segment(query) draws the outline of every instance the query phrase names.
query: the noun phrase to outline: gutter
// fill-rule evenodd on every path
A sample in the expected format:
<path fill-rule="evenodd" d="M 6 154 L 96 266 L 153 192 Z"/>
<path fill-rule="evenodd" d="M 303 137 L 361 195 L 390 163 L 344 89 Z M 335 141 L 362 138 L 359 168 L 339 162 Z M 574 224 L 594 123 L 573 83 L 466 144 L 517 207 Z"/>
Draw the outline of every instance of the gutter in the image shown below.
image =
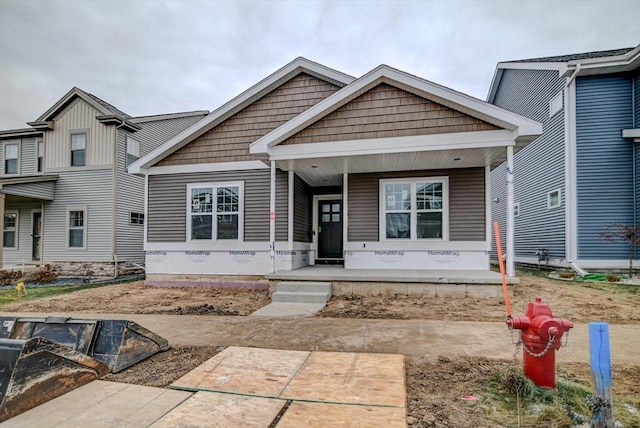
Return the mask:
<path fill-rule="evenodd" d="M 116 238 L 117 216 L 117 186 L 118 182 L 117 178 L 118 168 L 118 140 L 119 130 L 126 125 L 126 121 L 123 119 L 118 119 L 122 121 L 115 129 L 115 133 L 113 153 L 113 170 L 112 193 L 112 229 L 111 244 L 112 260 L 114 264 L 114 278 L 118 278 L 118 263 L 116 247 Z"/>

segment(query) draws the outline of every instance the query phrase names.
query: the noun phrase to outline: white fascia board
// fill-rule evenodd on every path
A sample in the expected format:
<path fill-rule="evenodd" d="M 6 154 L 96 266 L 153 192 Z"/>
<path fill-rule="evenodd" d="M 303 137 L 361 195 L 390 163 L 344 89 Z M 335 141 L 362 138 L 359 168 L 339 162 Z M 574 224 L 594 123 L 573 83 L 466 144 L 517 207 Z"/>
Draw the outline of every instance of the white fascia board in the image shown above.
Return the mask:
<path fill-rule="evenodd" d="M 231 171 L 256 170 L 259 169 L 269 169 L 268 165 L 261 161 L 246 161 L 242 162 L 209 163 L 197 164 L 175 165 L 151 167 L 144 170 L 146 175 L 161 175 L 187 173 L 212 172 Z"/>
<path fill-rule="evenodd" d="M 278 128 L 257 140 L 250 145 L 250 154 L 268 153 L 268 148 L 276 145 L 348 102 L 352 96 L 385 79 L 411 87 L 433 96 L 437 102 L 450 106 L 455 109 L 457 105 L 476 113 L 475 117 L 498 120 L 507 127 L 519 130 L 516 135 L 541 135 L 543 126 L 537 122 L 454 90 L 394 69 L 385 65 L 381 65 L 364 76 L 314 106 Z"/>
<path fill-rule="evenodd" d="M 270 160 L 280 160 L 362 155 L 373 154 L 400 153 L 446 150 L 501 147 L 512 146 L 516 145 L 514 132 L 506 130 L 491 131 L 465 132 L 458 133 L 386 138 L 353 140 L 277 146 L 269 148 Z"/>
<path fill-rule="evenodd" d="M 635 128 L 637 129 L 623 129 L 622 132 L 622 137 L 625 138 L 632 138 L 636 140 L 640 139 L 640 128 Z"/>
<path fill-rule="evenodd" d="M 640 45 L 623 55 L 608 57 L 595 58 L 580 60 L 575 60 L 567 62 L 567 69 L 563 74 L 565 77 L 570 76 L 579 66 L 578 75 L 600 74 L 595 72 L 596 70 L 601 73 L 607 73 L 609 68 L 625 68 L 625 71 L 633 70 L 640 67 Z M 615 70 L 617 73 L 623 70 Z"/>
<path fill-rule="evenodd" d="M 555 70 L 559 72 L 564 72 L 567 67 L 567 62 L 538 62 L 534 61 L 528 62 L 519 62 L 500 62 L 497 64 L 497 68 L 502 69 L 528 70 L 532 69 L 539 70 Z"/>
<path fill-rule="evenodd" d="M 174 151 L 192 141 L 227 118 L 228 113 L 232 112 L 248 103 L 254 97 L 262 92 L 267 90 L 281 79 L 297 70 L 307 70 L 340 82 L 346 85 L 352 82 L 355 78 L 303 58 L 299 57 L 256 84 L 215 110 L 192 126 L 188 128 L 132 164 L 129 168 L 132 173 L 139 173 L 141 168 L 147 168 L 153 165 Z"/>

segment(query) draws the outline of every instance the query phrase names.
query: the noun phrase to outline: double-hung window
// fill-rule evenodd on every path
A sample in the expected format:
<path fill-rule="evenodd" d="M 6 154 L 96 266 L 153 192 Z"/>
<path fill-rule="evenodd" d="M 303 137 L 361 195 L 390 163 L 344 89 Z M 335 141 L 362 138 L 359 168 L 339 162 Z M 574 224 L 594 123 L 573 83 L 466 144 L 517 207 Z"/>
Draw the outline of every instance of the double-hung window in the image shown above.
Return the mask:
<path fill-rule="evenodd" d="M 4 163 L 4 174 L 18 174 L 19 152 L 19 144 L 15 143 L 10 144 L 5 144 L 4 149 L 5 162 Z"/>
<path fill-rule="evenodd" d="M 431 239 L 448 240 L 448 177 L 429 177 L 427 178 L 411 178 L 380 180 L 380 193 L 381 197 L 380 206 L 380 235 L 383 240 L 416 240 Z"/>
<path fill-rule="evenodd" d="M 140 158 L 140 142 L 131 138 L 127 136 L 127 146 L 126 161 L 127 166 L 134 162 Z"/>
<path fill-rule="evenodd" d="M 36 145 L 37 147 L 37 172 L 43 172 L 44 168 L 44 142 L 42 141 L 37 141 Z"/>
<path fill-rule="evenodd" d="M 67 244 L 69 248 L 85 248 L 86 242 L 86 228 L 87 214 L 86 208 L 69 208 L 67 213 L 68 235 L 68 239 Z"/>
<path fill-rule="evenodd" d="M 242 241 L 243 231 L 243 183 L 238 181 L 233 183 L 214 183 L 192 184 L 188 185 L 188 210 L 187 221 L 188 229 L 187 233 L 189 240 L 235 240 Z"/>
<path fill-rule="evenodd" d="M 18 212 L 7 212 L 4 214 L 3 227 L 3 248 L 17 248 L 17 236 L 18 216 Z"/>
<path fill-rule="evenodd" d="M 82 166 L 86 165 L 86 149 L 87 133 L 85 132 L 71 134 L 71 166 Z"/>

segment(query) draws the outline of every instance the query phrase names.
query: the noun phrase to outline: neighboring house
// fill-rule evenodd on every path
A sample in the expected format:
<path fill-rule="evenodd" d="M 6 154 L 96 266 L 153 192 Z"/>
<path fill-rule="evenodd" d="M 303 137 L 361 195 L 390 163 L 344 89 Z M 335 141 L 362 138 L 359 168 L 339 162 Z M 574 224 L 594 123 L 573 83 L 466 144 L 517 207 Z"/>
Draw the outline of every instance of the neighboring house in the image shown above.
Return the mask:
<path fill-rule="evenodd" d="M 144 179 L 127 173 L 128 165 L 204 117 L 209 112 L 205 111 L 133 118 L 96 97 L 77 88 L 73 88 L 26 129 L 0 131 L 0 215 L 3 219 L 3 244 L 1 260 L 5 268 L 20 268 L 24 265 L 47 263 L 54 265 L 63 273 L 79 274 L 114 275 L 120 270 L 143 264 L 145 259 L 143 247 L 144 223 Z"/>
<path fill-rule="evenodd" d="M 628 245 L 622 242 L 610 243 L 601 238 L 599 233 L 614 222 L 637 226 L 640 221 L 640 59 L 640 46 L 633 48 L 499 63 L 489 93 L 488 102 L 543 123 L 544 132 L 541 137 L 517 154 L 514 160 L 515 192 L 515 259 L 521 262 L 538 263 L 538 254 L 548 254 L 550 265 L 567 266 L 570 262 L 581 268 L 621 268 L 627 266 L 629 258 Z M 506 193 L 504 175 L 508 166 L 504 164 L 492 172 L 492 198 L 494 202 L 494 218 L 505 225 Z M 640 248 L 636 248 L 635 260 L 640 257 Z"/>
<path fill-rule="evenodd" d="M 339 263 L 350 269 L 488 270 L 491 240 L 489 187 L 490 167 L 499 165 L 510 152 L 519 150 L 538 137 L 543 129 L 539 123 L 466 95 L 383 65 L 357 79 L 299 57 L 131 165 L 130 172 L 144 175 L 147 185 L 146 225 L 147 279 L 153 281 L 244 279 L 280 270 L 291 270 L 318 263 Z"/>

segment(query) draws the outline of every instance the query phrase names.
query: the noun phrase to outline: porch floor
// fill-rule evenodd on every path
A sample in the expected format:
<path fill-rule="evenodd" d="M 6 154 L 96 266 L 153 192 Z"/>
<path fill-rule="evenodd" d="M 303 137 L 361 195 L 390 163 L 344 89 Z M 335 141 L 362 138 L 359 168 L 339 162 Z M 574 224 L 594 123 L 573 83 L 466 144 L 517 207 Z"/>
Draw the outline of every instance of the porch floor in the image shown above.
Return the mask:
<path fill-rule="evenodd" d="M 281 270 L 264 276 L 270 280 L 295 281 L 329 281 L 352 282 L 389 282 L 412 283 L 450 284 L 502 284 L 501 276 L 498 272 L 479 270 L 421 270 L 369 269 L 346 269 L 342 266 L 330 265 L 312 265 L 293 270 Z M 519 284 L 519 278 L 507 278 L 508 284 Z"/>

